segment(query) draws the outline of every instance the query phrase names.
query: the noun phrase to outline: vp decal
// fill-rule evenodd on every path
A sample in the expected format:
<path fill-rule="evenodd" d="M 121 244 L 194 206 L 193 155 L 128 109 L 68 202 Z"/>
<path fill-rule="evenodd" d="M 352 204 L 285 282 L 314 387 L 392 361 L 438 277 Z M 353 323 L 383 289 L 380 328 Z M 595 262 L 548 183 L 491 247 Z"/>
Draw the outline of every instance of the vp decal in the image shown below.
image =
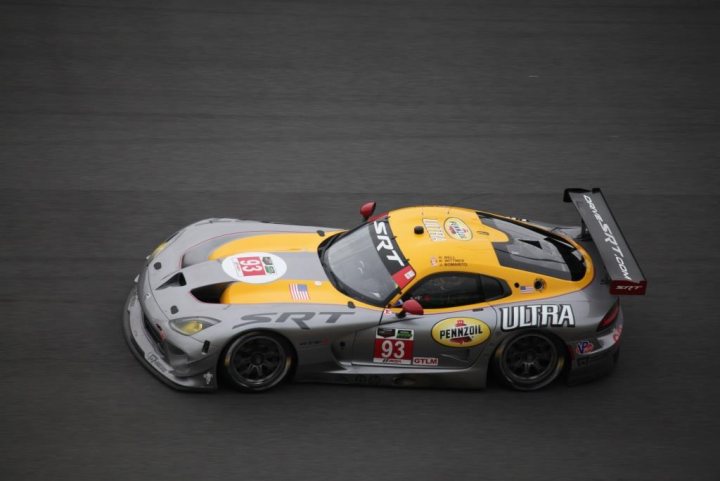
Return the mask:
<path fill-rule="evenodd" d="M 270 283 L 282 277 L 287 270 L 287 266 L 284 260 L 275 254 L 260 252 L 247 252 L 229 256 L 222 261 L 222 267 L 226 274 L 235 279 L 246 283 L 257 284 Z"/>
<path fill-rule="evenodd" d="M 577 343 L 575 352 L 580 355 L 587 354 L 591 353 L 594 349 L 594 346 L 591 340 L 584 340 Z"/>
<path fill-rule="evenodd" d="M 490 336 L 490 328 L 486 323 L 478 319 L 472 318 L 447 318 L 435 324 L 432 329 L 432 338 L 441 345 L 449 347 L 461 347 L 463 348 L 476 346 L 486 341 Z"/>

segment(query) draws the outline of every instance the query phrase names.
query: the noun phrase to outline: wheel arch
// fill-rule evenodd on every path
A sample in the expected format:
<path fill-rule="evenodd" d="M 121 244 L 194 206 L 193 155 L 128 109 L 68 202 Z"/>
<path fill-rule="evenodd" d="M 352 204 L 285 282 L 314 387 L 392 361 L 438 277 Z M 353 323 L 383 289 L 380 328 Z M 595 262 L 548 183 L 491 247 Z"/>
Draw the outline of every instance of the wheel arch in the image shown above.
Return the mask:
<path fill-rule="evenodd" d="M 290 370 L 285 377 L 282 382 L 291 381 L 294 379 L 299 359 L 297 349 L 288 336 L 281 332 L 265 328 L 252 328 L 238 333 L 228 339 L 223 345 L 217 360 L 216 367 L 216 371 L 218 374 L 218 378 L 224 385 L 229 382 L 225 377 L 225 368 L 224 363 L 228 350 L 236 340 L 243 336 L 250 334 L 262 333 L 271 335 L 280 338 L 289 349 L 289 353 L 292 359 Z"/>
<path fill-rule="evenodd" d="M 486 378 L 502 384 L 506 384 L 500 373 L 497 372 L 497 361 L 510 341 L 522 335 L 533 333 L 538 333 L 547 336 L 555 345 L 563 363 L 562 367 L 558 375 L 548 384 L 536 389 L 541 389 L 555 383 L 562 378 L 566 378 L 571 366 L 572 358 L 566 342 L 555 332 L 549 329 L 519 329 L 517 332 L 507 335 L 494 347 L 487 366 L 487 371 Z"/>

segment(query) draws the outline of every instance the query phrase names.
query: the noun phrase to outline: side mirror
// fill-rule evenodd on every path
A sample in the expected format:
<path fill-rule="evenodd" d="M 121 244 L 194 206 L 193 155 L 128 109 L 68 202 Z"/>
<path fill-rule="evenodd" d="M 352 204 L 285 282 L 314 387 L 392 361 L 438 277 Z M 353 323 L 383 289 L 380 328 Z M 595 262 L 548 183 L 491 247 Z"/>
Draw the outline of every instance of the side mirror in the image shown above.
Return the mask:
<path fill-rule="evenodd" d="M 373 214 L 375 210 L 376 206 L 376 202 L 372 201 L 366 203 L 361 206 L 360 211 L 361 215 L 366 222 Z"/>
<path fill-rule="evenodd" d="M 409 299 L 403 302 L 402 309 L 402 313 L 407 313 L 413 315 L 420 316 L 424 314 L 424 310 L 421 304 L 417 300 L 413 299 Z"/>

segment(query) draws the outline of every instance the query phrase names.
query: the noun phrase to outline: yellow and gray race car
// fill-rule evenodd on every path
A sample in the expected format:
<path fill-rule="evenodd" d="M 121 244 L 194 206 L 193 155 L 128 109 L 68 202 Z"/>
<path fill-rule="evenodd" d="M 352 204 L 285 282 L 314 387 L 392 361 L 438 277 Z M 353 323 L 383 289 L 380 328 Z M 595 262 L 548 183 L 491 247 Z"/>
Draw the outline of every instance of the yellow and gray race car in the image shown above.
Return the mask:
<path fill-rule="evenodd" d="M 490 374 L 507 386 L 520 390 L 538 390 L 563 375 L 572 384 L 607 374 L 616 364 L 624 319 L 617 296 L 645 294 L 645 279 L 600 190 L 566 189 L 563 200 L 573 203 L 582 218 L 580 226 L 561 226 L 513 218 L 470 209 L 442 206 L 409 207 L 374 216 L 374 202 L 360 208 L 365 222 L 351 230 L 278 224 L 225 218 L 209 219 L 187 226 L 162 243 L 150 256 L 130 293 L 124 312 L 124 331 L 132 351 L 147 369 L 172 387 L 191 390 L 215 390 L 221 383 L 248 392 L 269 390 L 285 380 L 412 387 L 484 388 Z"/>

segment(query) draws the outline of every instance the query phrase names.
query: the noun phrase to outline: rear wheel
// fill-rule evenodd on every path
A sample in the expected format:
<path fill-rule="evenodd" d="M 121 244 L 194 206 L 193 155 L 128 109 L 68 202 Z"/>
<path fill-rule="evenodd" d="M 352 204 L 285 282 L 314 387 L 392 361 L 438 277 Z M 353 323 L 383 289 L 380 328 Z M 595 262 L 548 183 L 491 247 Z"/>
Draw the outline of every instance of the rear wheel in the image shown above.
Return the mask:
<path fill-rule="evenodd" d="M 496 373 L 501 382 L 517 390 L 530 391 L 539 389 L 552 383 L 560 374 L 565 364 L 565 358 L 558 341 L 546 334 L 539 332 L 527 332 L 507 339 L 497 349 L 493 360 L 493 364 Z"/>
<path fill-rule="evenodd" d="M 226 350 L 222 362 L 222 368 L 225 378 L 232 383 L 236 389 L 247 392 L 256 392 L 268 390 L 279 384 L 289 373 L 293 363 L 292 349 L 284 338 L 271 333 L 263 332 L 253 332 L 244 334 L 232 341 Z"/>

